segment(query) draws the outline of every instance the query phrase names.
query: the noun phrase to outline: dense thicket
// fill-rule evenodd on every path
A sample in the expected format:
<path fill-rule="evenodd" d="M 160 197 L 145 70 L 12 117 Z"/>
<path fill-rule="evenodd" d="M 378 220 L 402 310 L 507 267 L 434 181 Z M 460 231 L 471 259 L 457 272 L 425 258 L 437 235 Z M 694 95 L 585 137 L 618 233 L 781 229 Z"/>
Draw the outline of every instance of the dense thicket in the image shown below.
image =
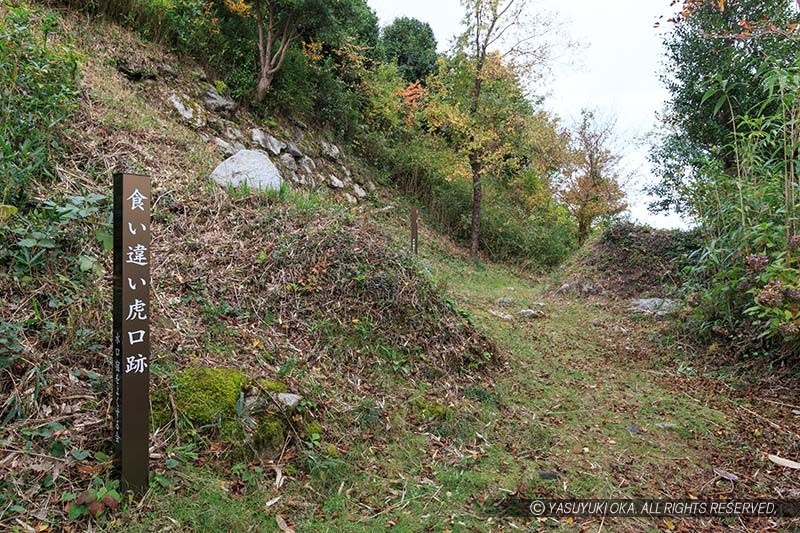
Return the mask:
<path fill-rule="evenodd" d="M 800 191 L 797 163 L 800 158 L 800 63 L 797 58 L 799 13 L 791 1 L 761 2 L 750 0 L 731 2 L 687 0 L 666 43 L 668 61 L 666 81 L 671 94 L 665 117 L 665 136 L 652 155 L 663 181 L 654 191 L 660 195 L 659 207 L 671 205 L 691 214 L 701 226 L 705 239 L 705 247 L 699 254 L 689 290 L 699 330 L 734 339 L 746 350 L 756 345 L 793 350 L 800 339 L 800 237 L 798 225 L 798 202 Z"/>

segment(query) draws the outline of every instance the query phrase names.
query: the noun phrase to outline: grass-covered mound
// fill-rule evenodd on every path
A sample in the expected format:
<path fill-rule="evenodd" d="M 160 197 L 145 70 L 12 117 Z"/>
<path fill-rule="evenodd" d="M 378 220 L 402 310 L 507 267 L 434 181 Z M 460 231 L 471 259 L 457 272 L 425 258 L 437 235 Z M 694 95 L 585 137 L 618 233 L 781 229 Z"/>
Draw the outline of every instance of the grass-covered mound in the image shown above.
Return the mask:
<path fill-rule="evenodd" d="M 694 231 L 664 230 L 622 221 L 611 226 L 596 239 L 589 242 L 572 263 L 563 268 L 565 282 L 585 288 L 585 292 L 596 293 L 603 292 L 606 296 L 625 298 L 640 296 L 661 296 L 682 284 L 682 270 L 690 264 L 690 256 L 699 246 L 699 235 Z"/>
<path fill-rule="evenodd" d="M 31 32 L 39 32 L 42 17 L 51 22 L 50 34 L 80 50 L 74 113 L 51 132 L 62 141 L 47 157 L 52 176 L 34 175 L 25 184 L 28 201 L 0 223 L 0 454 L 0 530 L 18 523 L 55 524 L 88 519 L 90 505 L 106 497 L 119 501 L 111 471 L 111 255 L 108 247 L 111 173 L 120 169 L 152 175 L 151 355 L 152 473 L 154 487 L 166 488 L 174 471 L 192 466 L 246 469 L 246 461 L 271 461 L 298 479 L 330 480 L 343 468 L 342 452 L 359 440 L 366 428 L 394 439 L 414 398 L 425 396 L 444 406 L 462 383 L 490 378 L 482 371 L 498 358 L 495 348 L 445 299 L 421 264 L 408 253 L 394 250 L 369 217 L 370 206 L 344 207 L 323 194 L 287 189 L 273 195 L 220 189 L 207 175 L 222 158 L 201 134 L 183 125 L 165 101 L 169 93 L 199 84 L 197 72 L 166 52 L 100 20 L 87 29 L 79 16 L 36 9 Z M 145 57 L 173 73 L 139 83 L 119 73 L 115 57 Z M 303 400 L 289 408 L 279 403 L 278 393 L 297 393 Z M 242 112 L 241 127 L 262 126 L 255 117 Z M 360 456 L 348 457 L 351 469 L 357 469 Z M 388 436 L 388 417 L 398 429 Z M 420 414 L 420 425 L 433 423 Z"/>

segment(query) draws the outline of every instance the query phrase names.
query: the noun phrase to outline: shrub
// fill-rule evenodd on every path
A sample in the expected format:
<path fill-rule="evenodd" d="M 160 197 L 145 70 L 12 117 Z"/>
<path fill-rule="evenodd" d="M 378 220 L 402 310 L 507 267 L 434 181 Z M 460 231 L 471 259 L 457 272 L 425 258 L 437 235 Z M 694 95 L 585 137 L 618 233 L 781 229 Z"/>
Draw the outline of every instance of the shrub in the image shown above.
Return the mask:
<path fill-rule="evenodd" d="M 0 108 L 0 175 L 3 179 L 0 191 L 0 204 L 10 204 L 23 208 L 28 198 L 30 181 L 44 179 L 53 176 L 52 155 L 59 150 L 58 125 L 70 115 L 77 102 L 77 82 L 78 70 L 76 53 L 66 45 L 48 42 L 50 33 L 58 31 L 58 18 L 50 12 L 34 10 L 21 3 L 16 7 L 0 4 Z"/>

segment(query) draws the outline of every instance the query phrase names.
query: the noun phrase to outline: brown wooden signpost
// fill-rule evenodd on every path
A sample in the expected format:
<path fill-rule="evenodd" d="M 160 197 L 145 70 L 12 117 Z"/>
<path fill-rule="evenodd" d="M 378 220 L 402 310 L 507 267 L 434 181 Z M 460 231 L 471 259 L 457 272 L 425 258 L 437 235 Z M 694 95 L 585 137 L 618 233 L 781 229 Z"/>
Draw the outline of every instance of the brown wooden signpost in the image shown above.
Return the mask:
<path fill-rule="evenodd" d="M 415 255 L 418 254 L 418 212 L 417 208 L 411 208 L 410 213 L 411 235 L 411 243 L 412 251 Z"/>
<path fill-rule="evenodd" d="M 115 466 L 119 470 L 121 490 L 130 490 L 139 496 L 147 490 L 149 483 L 149 413 L 150 305 L 149 291 L 150 287 L 151 237 L 150 214 L 151 202 L 150 177 L 128 174 L 114 174 L 114 265 L 113 288 L 113 433 Z"/>

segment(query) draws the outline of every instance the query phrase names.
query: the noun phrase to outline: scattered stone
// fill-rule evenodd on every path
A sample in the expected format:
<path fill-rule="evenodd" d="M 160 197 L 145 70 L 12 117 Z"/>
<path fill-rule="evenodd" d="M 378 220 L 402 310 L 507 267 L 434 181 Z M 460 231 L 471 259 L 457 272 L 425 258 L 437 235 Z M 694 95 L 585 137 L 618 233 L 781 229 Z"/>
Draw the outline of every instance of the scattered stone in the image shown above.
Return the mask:
<path fill-rule="evenodd" d="M 542 302 L 534 302 L 529 304 L 529 307 L 534 308 L 532 307 L 537 307 L 542 308 L 546 307 L 546 304 Z"/>
<path fill-rule="evenodd" d="M 279 403 L 284 407 L 288 409 L 295 409 L 300 403 L 303 398 L 301 395 L 290 393 L 278 393 L 275 397 L 278 403 Z"/>
<path fill-rule="evenodd" d="M 560 477 L 559 473 L 555 471 L 540 471 L 539 474 L 539 478 L 542 480 L 558 480 Z"/>
<path fill-rule="evenodd" d="M 223 155 L 227 156 L 231 156 L 238 152 L 234 145 L 218 137 L 214 137 L 214 143 L 218 151 L 220 151 Z"/>
<path fill-rule="evenodd" d="M 286 146 L 287 152 L 297 159 L 300 159 L 304 157 L 304 155 L 293 141 L 289 141 Z"/>
<path fill-rule="evenodd" d="M 142 63 L 136 64 L 127 58 L 121 57 L 117 57 L 114 59 L 116 70 L 131 81 L 138 82 L 156 79 L 156 75 L 154 71 L 145 64 Z"/>
<path fill-rule="evenodd" d="M 241 143 L 244 141 L 244 137 L 241 131 L 237 128 L 231 127 L 229 126 L 225 128 L 224 134 L 227 138 L 234 141 Z"/>
<path fill-rule="evenodd" d="M 491 315 L 506 321 L 511 321 L 515 318 L 512 315 L 505 313 L 493 310 L 489 310 L 488 313 Z"/>
<path fill-rule="evenodd" d="M 351 176 L 351 173 L 349 169 L 344 165 L 341 165 L 341 169 L 343 174 L 348 178 L 352 177 Z"/>
<path fill-rule="evenodd" d="M 191 100 L 185 95 L 179 95 L 173 92 L 168 98 L 168 100 L 181 117 L 195 127 L 201 127 L 205 125 L 205 120 L 200 111 L 196 106 L 192 105 Z"/>
<path fill-rule="evenodd" d="M 253 139 L 253 142 L 265 150 L 267 150 L 273 155 L 280 155 L 286 148 L 286 143 L 277 139 L 271 135 L 265 133 L 257 128 L 253 128 L 250 132 L 250 138 Z"/>
<path fill-rule="evenodd" d="M 527 318 L 542 318 L 546 316 L 543 310 L 537 309 L 523 309 L 519 311 L 518 310 L 517 314 L 522 317 Z"/>
<path fill-rule="evenodd" d="M 627 431 L 632 435 L 636 435 L 643 434 L 645 431 L 640 427 L 634 424 L 632 424 L 627 426 Z"/>
<path fill-rule="evenodd" d="M 287 148 L 287 144 L 283 142 L 271 135 L 267 135 L 267 144 L 266 148 L 274 155 L 278 155 Z"/>
<path fill-rule="evenodd" d="M 555 292 L 555 294 L 576 294 L 582 296 L 586 296 L 594 294 L 598 294 L 602 292 L 602 287 L 586 282 L 576 282 L 574 283 L 566 283 L 560 286 Z"/>
<path fill-rule="evenodd" d="M 511 306 L 515 303 L 515 299 L 512 297 L 501 297 L 495 302 L 499 305 L 506 306 Z"/>
<path fill-rule="evenodd" d="M 638 313 L 642 313 L 654 315 L 658 318 L 664 318 L 672 315 L 680 308 L 680 304 L 674 300 L 658 298 L 640 298 L 632 301 L 627 311 Z"/>
<path fill-rule="evenodd" d="M 244 184 L 253 189 L 262 189 L 279 190 L 282 182 L 281 174 L 264 151 L 256 150 L 242 150 L 218 165 L 211 175 L 212 179 L 223 188 L 240 186 Z"/>
<path fill-rule="evenodd" d="M 679 427 L 678 424 L 667 422 L 665 423 L 657 423 L 656 422 L 655 427 L 659 429 L 675 429 Z"/>
<path fill-rule="evenodd" d="M 171 65 L 166 63 L 161 63 L 163 64 L 158 65 L 157 69 L 160 76 L 164 77 L 168 77 L 173 79 L 177 78 L 179 74 L 177 70 L 174 69 Z"/>
<path fill-rule="evenodd" d="M 341 152 L 339 148 L 334 144 L 329 143 L 322 141 L 321 143 L 323 155 L 331 160 L 335 162 L 339 160 L 341 156 Z"/>
<path fill-rule="evenodd" d="M 207 109 L 213 112 L 226 116 L 231 116 L 235 111 L 237 106 L 236 102 L 231 99 L 218 94 L 216 90 L 210 89 L 204 94 L 204 103 Z"/>
<path fill-rule="evenodd" d="M 360 186 L 358 184 L 354 184 L 353 187 L 353 191 L 358 198 L 361 199 L 365 198 L 367 195 L 366 191 Z"/>
<path fill-rule="evenodd" d="M 249 131 L 252 142 L 261 148 L 267 150 L 268 148 L 268 140 L 267 135 L 261 130 L 257 128 L 253 128 Z M 277 153 L 273 155 L 278 155 Z"/>
<path fill-rule="evenodd" d="M 375 193 L 377 188 L 375 184 L 371 181 L 367 180 L 368 181 L 365 181 L 364 185 L 369 192 L 371 193 Z"/>
<path fill-rule="evenodd" d="M 316 169 L 316 163 L 309 157 L 305 156 L 300 159 L 298 164 L 300 169 L 308 174 L 312 174 Z"/>
<path fill-rule="evenodd" d="M 284 167 L 288 170 L 292 172 L 296 172 L 298 168 L 295 160 L 289 153 L 285 153 L 280 155 L 280 160 Z"/>
<path fill-rule="evenodd" d="M 356 197 L 355 197 L 349 193 L 345 193 L 344 195 L 347 201 L 352 205 L 357 205 L 358 201 Z"/>
<path fill-rule="evenodd" d="M 340 180 L 340 179 L 333 175 L 329 175 L 329 181 L 330 185 L 334 188 L 340 189 L 345 187 L 345 186 L 344 182 Z"/>

